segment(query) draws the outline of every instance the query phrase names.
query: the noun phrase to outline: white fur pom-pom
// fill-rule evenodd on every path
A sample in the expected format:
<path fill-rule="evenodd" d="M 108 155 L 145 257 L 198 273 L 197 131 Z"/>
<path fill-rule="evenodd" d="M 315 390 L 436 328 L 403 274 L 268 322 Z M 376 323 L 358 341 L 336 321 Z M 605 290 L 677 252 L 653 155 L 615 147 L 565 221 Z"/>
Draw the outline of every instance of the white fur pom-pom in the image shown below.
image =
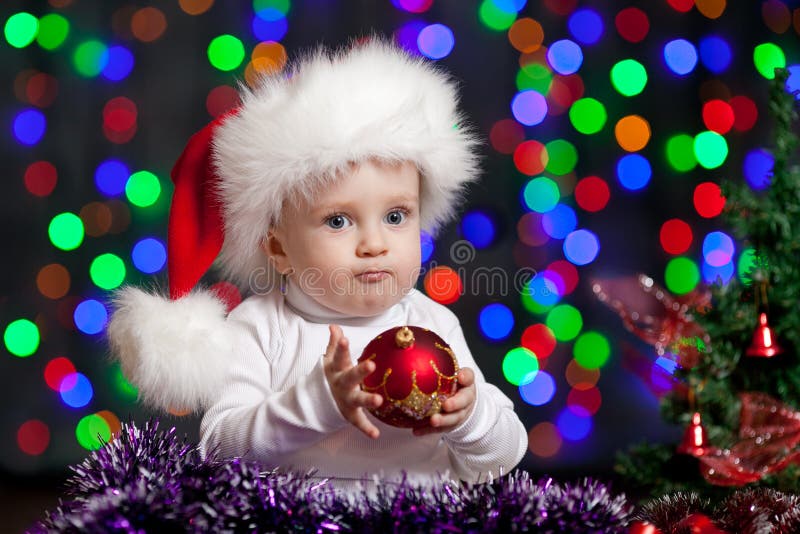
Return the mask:
<path fill-rule="evenodd" d="M 228 340 L 225 305 L 209 292 L 193 292 L 177 300 L 173 300 L 132 287 L 126 287 L 115 293 L 115 310 L 107 329 L 113 356 L 120 361 L 124 375 L 138 389 L 140 401 L 147 405 L 164 410 L 187 410 L 198 411 L 208 406 L 219 390 L 225 369 L 225 357 Z"/>

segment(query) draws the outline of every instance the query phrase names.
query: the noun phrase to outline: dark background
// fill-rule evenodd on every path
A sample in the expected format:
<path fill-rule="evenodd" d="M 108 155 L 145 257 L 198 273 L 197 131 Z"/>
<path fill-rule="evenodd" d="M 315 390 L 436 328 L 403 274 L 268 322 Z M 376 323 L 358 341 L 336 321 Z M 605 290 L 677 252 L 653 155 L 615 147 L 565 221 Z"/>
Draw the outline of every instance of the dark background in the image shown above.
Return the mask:
<path fill-rule="evenodd" d="M 248 54 L 258 42 L 250 28 L 253 2 L 217 0 L 208 12 L 192 17 L 181 10 L 177 2 L 78 2 L 10 1 L 0 5 L 2 20 L 21 10 L 40 16 L 57 11 L 70 21 L 72 31 L 63 46 L 51 52 L 33 44 L 20 50 L 0 42 L 0 106 L 2 174 L 0 181 L 0 239 L 3 245 L 0 279 L 0 328 L 21 317 L 37 322 L 43 341 L 31 357 L 17 358 L 0 348 L 0 496 L 16 530 L 54 506 L 69 467 L 89 454 L 75 439 L 76 424 L 85 415 L 108 409 L 121 420 L 141 422 L 154 415 L 196 440 L 198 419 L 148 413 L 117 388 L 103 335 L 82 335 L 68 320 L 75 305 L 86 297 L 109 300 L 88 278 L 88 265 L 99 253 L 114 252 L 128 263 L 127 283 L 153 283 L 129 264 L 131 246 L 144 235 L 165 238 L 170 169 L 189 136 L 212 119 L 205 107 L 208 91 L 222 84 L 234 86 L 243 76 L 243 67 L 227 73 L 210 66 L 205 51 L 212 38 L 227 32 L 242 39 Z M 529 452 L 519 467 L 564 478 L 591 474 L 610 479 L 615 452 L 641 440 L 678 440 L 682 429 L 664 426 L 658 416 L 658 399 L 646 381 L 630 371 L 623 354 L 628 343 L 647 361 L 654 360 L 653 350 L 625 331 L 616 316 L 592 298 L 590 278 L 648 273 L 661 283 L 668 256 L 659 245 L 658 231 L 665 220 L 679 218 L 690 223 L 696 238 L 686 255 L 699 262 L 703 234 L 725 228 L 719 220 L 699 218 L 692 205 L 692 191 L 699 182 L 741 178 L 742 157 L 749 148 L 766 145 L 770 124 L 765 105 L 767 84 L 753 67 L 753 47 L 768 40 L 782 46 L 791 65 L 798 58 L 798 23 L 779 34 L 769 29 L 762 18 L 763 1 L 730 2 L 720 18 L 711 20 L 695 8 L 681 14 L 665 0 L 639 2 L 584 1 L 561 3 L 593 8 L 601 14 L 606 29 L 598 44 L 582 47 L 584 94 L 602 101 L 610 116 L 602 132 L 588 137 L 575 131 L 565 114 L 549 117 L 540 125 L 525 128 L 526 140 L 568 139 L 580 154 L 574 174 L 553 178 L 563 187 L 591 174 L 605 178 L 612 192 L 608 206 L 597 214 L 581 210 L 567 193 L 562 201 L 575 207 L 579 226 L 597 234 L 602 248 L 595 262 L 580 268 L 578 289 L 563 300 L 581 310 L 585 329 L 600 332 L 611 342 L 611 357 L 597 382 L 603 401 L 586 439 L 564 442 L 556 455 L 544 459 Z M 506 32 L 489 29 L 478 20 L 479 1 L 436 0 L 427 12 L 413 15 L 384 0 L 294 0 L 287 15 L 288 31 L 281 42 L 290 56 L 321 43 L 336 46 L 373 33 L 388 36 L 410 20 L 445 24 L 455 32 L 455 49 L 440 62 L 462 83 L 464 109 L 483 137 L 483 180 L 471 189 L 463 212 L 480 209 L 493 215 L 498 237 L 465 267 L 500 266 L 510 272 L 524 266 L 539 270 L 564 256 L 559 240 L 534 248 L 519 244 L 515 224 L 525 212 L 518 198 L 528 178 L 515 169 L 511 156 L 492 149 L 488 133 L 497 121 L 510 118 L 520 54 L 510 45 Z M 518 345 L 524 328 L 543 319 L 524 310 L 517 295 L 473 295 L 468 293 L 450 307 L 461 317 L 472 350 L 487 379 L 503 387 L 528 428 L 555 418 L 565 405 L 568 389 L 562 372 L 572 357 L 572 342 L 559 343 L 547 364 L 559 387 L 554 399 L 544 406 L 529 406 L 501 373 L 502 356 Z M 96 188 L 93 177 L 97 164 L 111 156 L 126 161 L 132 170 L 147 169 L 159 177 L 164 191 L 160 202 L 148 209 L 131 209 L 131 224 L 120 231 L 86 239 L 78 249 L 67 253 L 51 246 L 46 230 L 53 215 L 67 210 L 77 214 L 88 202 L 108 200 Z M 679 131 L 693 135 L 705 129 L 700 111 L 711 80 L 733 95 L 746 95 L 757 103 L 760 118 L 753 130 L 726 134 L 731 153 L 722 168 L 675 173 L 664 157 L 665 140 Z M 652 163 L 653 177 L 647 189 L 629 192 L 616 181 L 614 162 L 624 153 L 614 139 L 613 124 L 622 116 L 636 113 L 646 117 L 654 133 L 642 152 Z M 699 64 L 690 75 L 679 77 L 666 70 L 660 50 L 667 41 L 680 37 L 695 43 L 710 32 L 725 38 L 733 50 L 732 67 L 717 76 Z M 32 147 L 15 140 L 11 125 L 17 113 L 32 106 L 14 86 L 26 68 L 46 73 L 58 80 L 57 98 L 43 110 L 49 127 L 43 139 Z M 89 38 L 128 47 L 136 61 L 130 76 L 118 82 L 78 76 L 70 58 L 77 43 Z M 68 356 L 94 386 L 94 397 L 86 407 L 70 409 L 43 381 L 44 366 L 55 356 Z M 102 133 L 102 106 L 117 95 L 132 99 L 138 107 L 137 133 L 128 143 L 112 144 Z M 160 8 L 167 21 L 166 31 L 154 42 L 142 42 L 114 28 L 115 15 L 150 5 Z M 623 58 L 635 58 L 648 69 L 649 80 L 644 93 L 628 99 L 615 92 L 608 79 L 611 66 Z M 478 312 L 490 302 L 502 302 L 514 312 L 515 324 L 510 336 L 499 342 L 488 341 L 477 328 Z M 544 45 L 570 36 L 566 16 L 553 12 L 551 2 L 529 2 L 518 15 L 536 19 L 544 27 Z M 54 302 L 37 291 L 36 274 L 44 265 L 56 262 L 66 266 L 73 278 L 68 296 Z M 633 4 L 647 13 L 652 28 L 641 43 L 628 43 L 615 31 L 614 18 L 618 11 Z M 48 160 L 58 168 L 58 183 L 52 195 L 38 198 L 27 191 L 22 180 L 27 166 L 38 160 Z M 35 418 L 49 426 L 50 442 L 44 453 L 33 456 L 21 452 L 16 437 L 20 424 Z M 438 236 L 432 261 L 450 265 L 449 246 L 463 237 L 455 223 Z M 152 278 L 165 286 L 163 271 Z M 782 3 L 790 12 L 798 6 L 788 1 Z"/>

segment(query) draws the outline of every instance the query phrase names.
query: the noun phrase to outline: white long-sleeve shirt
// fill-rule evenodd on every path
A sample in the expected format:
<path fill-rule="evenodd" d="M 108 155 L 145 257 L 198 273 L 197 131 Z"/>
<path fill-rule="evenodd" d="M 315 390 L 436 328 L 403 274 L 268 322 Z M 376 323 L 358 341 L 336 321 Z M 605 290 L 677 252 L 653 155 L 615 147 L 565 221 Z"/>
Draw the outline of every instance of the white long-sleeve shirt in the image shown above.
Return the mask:
<path fill-rule="evenodd" d="M 467 347 L 458 319 L 451 311 L 415 290 L 381 315 L 365 318 L 346 318 L 324 307 L 291 285 L 286 297 L 277 292 L 248 298 L 230 313 L 228 321 L 235 333 L 226 384 L 217 401 L 204 415 L 201 425 L 201 450 L 214 450 L 224 457 L 241 457 L 255 459 L 268 466 L 303 471 L 316 470 L 316 476 L 329 478 L 343 488 L 355 480 L 369 481 L 376 475 L 385 480 L 397 480 L 405 472 L 410 480 L 423 482 L 442 476 L 473 481 L 508 472 L 518 464 L 527 449 L 527 433 L 514 411 L 512 401 L 496 387 L 486 382 Z M 350 343 L 351 358 L 356 361 L 369 341 L 388 328 L 404 325 L 422 326 L 436 332 L 450 345 L 461 367 L 471 367 L 475 373 L 476 399 L 470 415 L 460 426 L 450 431 L 417 437 L 408 429 L 391 427 L 368 415 L 380 431 L 380 437 L 374 441 L 346 421 L 339 411 L 325 376 L 322 361 L 329 339 L 328 324 L 339 324 Z"/>

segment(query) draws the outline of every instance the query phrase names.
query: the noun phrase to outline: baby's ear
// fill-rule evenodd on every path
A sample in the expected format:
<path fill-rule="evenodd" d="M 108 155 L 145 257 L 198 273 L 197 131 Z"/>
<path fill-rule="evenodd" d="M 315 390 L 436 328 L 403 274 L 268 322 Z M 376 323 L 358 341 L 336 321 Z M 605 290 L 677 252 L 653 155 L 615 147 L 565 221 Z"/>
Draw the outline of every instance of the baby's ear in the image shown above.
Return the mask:
<path fill-rule="evenodd" d="M 261 248 L 263 252 L 279 273 L 287 273 L 291 268 L 288 257 L 285 250 L 282 239 L 276 232 L 270 229 L 264 238 L 261 243 Z"/>

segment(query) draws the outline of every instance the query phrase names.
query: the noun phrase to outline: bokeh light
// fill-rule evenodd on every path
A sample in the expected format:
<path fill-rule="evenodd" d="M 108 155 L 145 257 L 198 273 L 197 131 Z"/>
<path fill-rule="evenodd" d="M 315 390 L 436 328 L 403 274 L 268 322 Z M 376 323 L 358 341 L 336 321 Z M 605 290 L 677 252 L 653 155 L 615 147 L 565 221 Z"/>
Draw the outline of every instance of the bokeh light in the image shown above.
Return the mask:
<path fill-rule="evenodd" d="M 592 9 L 585 8 L 574 11 L 570 16 L 567 24 L 570 32 L 577 42 L 586 45 L 593 45 L 600 41 L 604 32 L 604 24 L 602 18 L 598 12 Z"/>
<path fill-rule="evenodd" d="M 88 299 L 81 302 L 76 306 L 73 315 L 74 325 L 82 332 L 90 335 L 97 334 L 103 331 L 108 321 L 108 311 L 102 303 L 94 299 Z"/>
<path fill-rule="evenodd" d="M 479 20 L 488 28 L 495 31 L 504 31 L 509 29 L 516 19 L 518 13 L 505 11 L 499 8 L 493 0 L 482 0 L 478 10 Z"/>
<path fill-rule="evenodd" d="M 450 304 L 458 300 L 463 292 L 463 284 L 461 278 L 458 273 L 448 266 L 437 266 L 426 272 L 423 282 L 423 287 L 430 298 L 442 304 Z"/>
<path fill-rule="evenodd" d="M 563 239 L 573 231 L 574 231 L 577 225 L 577 216 L 573 208 L 565 204 L 557 204 L 553 209 L 543 214 L 542 219 L 542 227 L 549 236 L 555 239 Z"/>
<path fill-rule="evenodd" d="M 94 390 L 87 376 L 81 373 L 77 372 L 62 380 L 60 387 L 60 395 L 63 403 L 72 408 L 81 408 L 89 404 L 94 395 Z"/>
<path fill-rule="evenodd" d="M 540 360 L 546 359 L 551 355 L 557 344 L 556 339 L 551 329 L 543 323 L 537 323 L 527 327 L 523 332 L 521 338 L 521 345 L 529 350 Z"/>
<path fill-rule="evenodd" d="M 528 447 L 531 453 L 542 458 L 548 458 L 556 455 L 559 451 L 563 442 L 558 429 L 555 425 L 549 422 L 542 422 L 533 426 L 528 434 Z"/>
<path fill-rule="evenodd" d="M 245 55 L 245 50 L 241 40 L 234 36 L 228 34 L 224 34 L 214 38 L 210 43 L 207 50 L 207 54 L 209 61 L 213 67 L 221 71 L 230 71 L 239 67 L 243 62 Z"/>
<path fill-rule="evenodd" d="M 576 185 L 574 196 L 577 203 L 581 208 L 589 212 L 598 212 L 605 208 L 610 199 L 610 191 L 608 185 L 605 180 L 596 176 L 590 176 L 580 180 Z"/>
<path fill-rule="evenodd" d="M 700 165 L 708 169 L 713 169 L 718 167 L 724 163 L 728 155 L 728 146 L 724 137 L 716 132 L 710 131 L 705 131 L 700 133 L 695 137 L 694 144 L 695 157 Z"/>
<path fill-rule="evenodd" d="M 78 443 L 85 449 L 91 451 L 99 449 L 107 442 L 111 439 L 111 432 L 107 421 L 100 415 L 93 413 L 80 419 L 76 427 L 75 433 Z"/>
<path fill-rule="evenodd" d="M 125 193 L 130 203 L 138 207 L 147 207 L 153 205 L 158 199 L 161 193 L 161 186 L 158 177 L 148 171 L 138 171 L 131 175 L 125 185 Z"/>
<path fill-rule="evenodd" d="M 574 413 L 576 412 L 568 408 L 562 411 L 559 415 L 556 424 L 563 438 L 569 441 L 578 441 L 587 437 L 592 429 L 592 420 L 588 413 L 584 411 L 580 414 Z"/>
<path fill-rule="evenodd" d="M 629 152 L 635 152 L 644 148 L 648 143 L 650 139 L 651 133 L 649 122 L 641 116 L 635 115 L 630 115 L 620 119 L 615 126 L 615 136 L 620 147 Z"/>
<path fill-rule="evenodd" d="M 773 43 L 763 43 L 756 46 L 753 53 L 753 60 L 757 71 L 766 79 L 775 79 L 775 68 L 786 68 L 786 62 L 785 54 L 781 48 Z"/>
<path fill-rule="evenodd" d="M 37 42 L 43 49 L 52 51 L 57 49 L 63 45 L 69 34 L 70 30 L 70 25 L 69 20 L 57 13 L 49 13 L 39 18 L 39 24 L 38 33 L 36 37 Z"/>
<path fill-rule="evenodd" d="M 563 176 L 573 171 L 578 161 L 578 152 L 574 145 L 565 139 L 556 139 L 544 144 L 548 159 L 544 169 L 557 176 Z"/>
<path fill-rule="evenodd" d="M 730 45 L 724 38 L 714 35 L 709 35 L 702 38 L 699 43 L 699 51 L 700 59 L 704 66 L 710 71 L 715 74 L 720 74 L 726 71 L 729 67 L 732 61 L 733 55 Z"/>
<path fill-rule="evenodd" d="M 75 214 L 68 212 L 64 212 L 53 217 L 48 227 L 48 234 L 51 242 L 55 247 L 66 251 L 73 250 L 80 246 L 84 238 L 84 227 L 80 218 Z"/>
<path fill-rule="evenodd" d="M 541 123 L 547 115 L 548 108 L 546 99 L 543 95 L 534 90 L 525 90 L 517 94 L 513 99 L 511 105 L 511 109 L 514 116 L 519 123 L 529 126 L 535 125 Z"/>
<path fill-rule="evenodd" d="M 37 287 L 40 293 L 46 297 L 55 300 L 62 298 L 69 292 L 71 281 L 70 273 L 63 265 L 55 263 L 43 266 L 37 274 L 36 283 Z"/>
<path fill-rule="evenodd" d="M 38 327 L 32 322 L 26 319 L 17 319 L 7 325 L 4 332 L 4 343 L 7 350 L 16 357 L 28 357 L 35 353 L 39 346 L 40 340 L 40 333 Z"/>
<path fill-rule="evenodd" d="M 694 150 L 694 139 L 692 136 L 682 133 L 673 134 L 667 141 L 666 146 L 666 151 L 667 161 L 672 168 L 679 172 L 687 172 L 692 170 L 696 167 L 697 163 Z"/>
<path fill-rule="evenodd" d="M 110 253 L 106 253 L 98 256 L 91 262 L 89 270 L 90 278 L 95 285 L 102 289 L 109 290 L 117 288 L 124 281 L 126 273 L 125 263 L 117 255 Z"/>
<path fill-rule="evenodd" d="M 548 63 L 555 72 L 564 75 L 572 74 L 579 70 L 583 62 L 583 52 L 578 44 L 568 39 L 564 39 L 553 42 L 550 46 L 546 55 Z"/>
<path fill-rule="evenodd" d="M 89 40 L 78 45 L 73 55 L 73 64 L 79 75 L 89 78 L 95 77 L 102 73 L 108 63 L 109 58 L 107 45 L 97 40 Z"/>
<path fill-rule="evenodd" d="M 643 65 L 634 59 L 626 59 L 618 62 L 612 67 L 610 74 L 612 84 L 617 91 L 624 96 L 631 97 L 640 94 L 646 86 L 648 81 L 647 71 Z"/>
<path fill-rule="evenodd" d="M 723 232 L 718 231 L 708 233 L 703 241 L 702 249 L 703 257 L 706 263 L 713 267 L 721 267 L 731 263 L 733 259 L 735 251 L 735 246 L 732 238 Z"/>
<path fill-rule="evenodd" d="M 691 245 L 693 240 L 693 233 L 690 225 L 681 219 L 673 218 L 663 223 L 659 233 L 659 242 L 666 253 L 676 255 L 685 253 Z"/>
<path fill-rule="evenodd" d="M 704 218 L 712 218 L 720 215 L 725 205 L 725 198 L 722 194 L 720 186 L 712 182 L 703 182 L 695 187 L 693 198 L 693 203 L 696 210 L 699 215 Z"/>
<path fill-rule="evenodd" d="M 595 260 L 600 250 L 600 244 L 596 235 L 592 232 L 586 229 L 579 229 L 570 233 L 564 238 L 563 249 L 565 257 L 571 262 L 576 265 L 587 265 Z"/>
<path fill-rule="evenodd" d="M 57 179 L 57 170 L 53 164 L 47 161 L 38 161 L 29 165 L 25 172 L 23 180 L 26 188 L 31 194 L 41 197 L 45 197 L 51 194 L 56 187 Z"/>
<path fill-rule="evenodd" d="M 545 323 L 558 341 L 569 341 L 575 338 L 579 334 L 583 327 L 583 321 L 582 316 L 579 310 L 573 306 L 568 304 L 560 304 L 548 312 Z"/>
<path fill-rule="evenodd" d="M 686 75 L 692 72 L 697 64 L 698 58 L 697 50 L 693 44 L 684 39 L 676 39 L 669 42 L 664 46 L 663 55 L 668 68 L 677 75 Z"/>
<path fill-rule="evenodd" d="M 755 149 L 748 152 L 745 156 L 743 163 L 743 173 L 746 181 L 752 189 L 757 191 L 765 189 L 771 184 L 771 174 L 774 163 L 774 157 L 770 152 L 764 149 Z"/>
<path fill-rule="evenodd" d="M 677 257 L 670 260 L 667 264 L 664 277 L 666 284 L 668 290 L 677 295 L 681 295 L 691 292 L 697 285 L 700 278 L 700 273 L 697 264 L 689 258 L 683 257 Z"/>
<path fill-rule="evenodd" d="M 19 48 L 24 48 L 34 41 L 39 30 L 39 20 L 33 15 L 26 12 L 19 12 L 10 16 L 6 21 L 4 28 L 4 35 L 6 40 L 12 47 Z"/>
<path fill-rule="evenodd" d="M 26 109 L 17 114 L 13 122 L 13 131 L 16 138 L 21 144 L 28 145 L 35 145 L 41 140 L 46 131 L 46 119 L 43 113 L 36 109 Z"/>
<path fill-rule="evenodd" d="M 166 263 L 166 247 L 162 242 L 154 238 L 146 238 L 139 241 L 134 245 L 131 256 L 134 266 L 140 271 L 147 274 L 152 274 L 162 270 Z"/>
<path fill-rule="evenodd" d="M 493 303 L 486 306 L 480 311 L 478 321 L 481 333 L 487 338 L 493 341 L 497 341 L 507 338 L 511 332 L 514 326 L 514 317 L 512 311 L 506 305 L 499 303 Z"/>
<path fill-rule="evenodd" d="M 541 176 L 531 180 L 523 187 L 522 194 L 525 205 L 528 209 L 540 213 L 544 213 L 553 209 L 557 204 L 560 198 L 559 188 L 555 181 L 547 177 Z"/>
<path fill-rule="evenodd" d="M 539 371 L 532 380 L 525 382 L 519 386 L 519 392 L 520 396 L 525 403 L 536 406 L 541 406 L 549 403 L 552 399 L 556 391 L 556 385 L 552 375 L 544 371 Z"/>
<path fill-rule="evenodd" d="M 36 419 L 25 421 L 19 428 L 16 435 L 17 446 L 24 453 L 33 456 L 37 456 L 43 454 L 49 446 L 50 442 L 50 428 L 43 422 Z"/>
<path fill-rule="evenodd" d="M 517 347 L 507 352 L 503 359 L 502 366 L 502 371 L 505 378 L 508 382 L 516 386 L 525 384 L 533 380 L 538 372 L 539 368 L 538 361 L 534 354 L 524 347 Z"/>
<path fill-rule="evenodd" d="M 417 38 L 417 44 L 420 51 L 424 55 L 432 59 L 437 60 L 448 56 L 452 51 L 455 44 L 455 38 L 452 30 L 448 27 L 442 24 L 432 24 L 422 29 Z"/>
<path fill-rule="evenodd" d="M 601 131 L 605 124 L 607 119 L 607 115 L 606 110 L 602 103 L 592 98 L 584 98 L 575 101 L 570 108 L 569 115 L 570 121 L 577 131 L 584 134 L 593 134 Z"/>
<path fill-rule="evenodd" d="M 633 191 L 641 190 L 648 185 L 652 176 L 652 168 L 648 160 L 643 156 L 637 153 L 633 153 L 623 156 L 618 160 L 616 168 L 618 181 L 624 188 Z"/>
<path fill-rule="evenodd" d="M 596 369 L 604 366 L 607 362 L 610 356 L 610 345 L 606 337 L 599 333 L 594 331 L 586 331 L 578 336 L 574 343 L 573 350 L 574 358 L 580 365 L 586 369 Z"/>
<path fill-rule="evenodd" d="M 617 31 L 622 38 L 632 43 L 637 43 L 642 41 L 647 35 L 650 29 L 650 23 L 647 14 L 637 7 L 628 7 L 619 11 L 615 17 L 615 24 Z"/>

